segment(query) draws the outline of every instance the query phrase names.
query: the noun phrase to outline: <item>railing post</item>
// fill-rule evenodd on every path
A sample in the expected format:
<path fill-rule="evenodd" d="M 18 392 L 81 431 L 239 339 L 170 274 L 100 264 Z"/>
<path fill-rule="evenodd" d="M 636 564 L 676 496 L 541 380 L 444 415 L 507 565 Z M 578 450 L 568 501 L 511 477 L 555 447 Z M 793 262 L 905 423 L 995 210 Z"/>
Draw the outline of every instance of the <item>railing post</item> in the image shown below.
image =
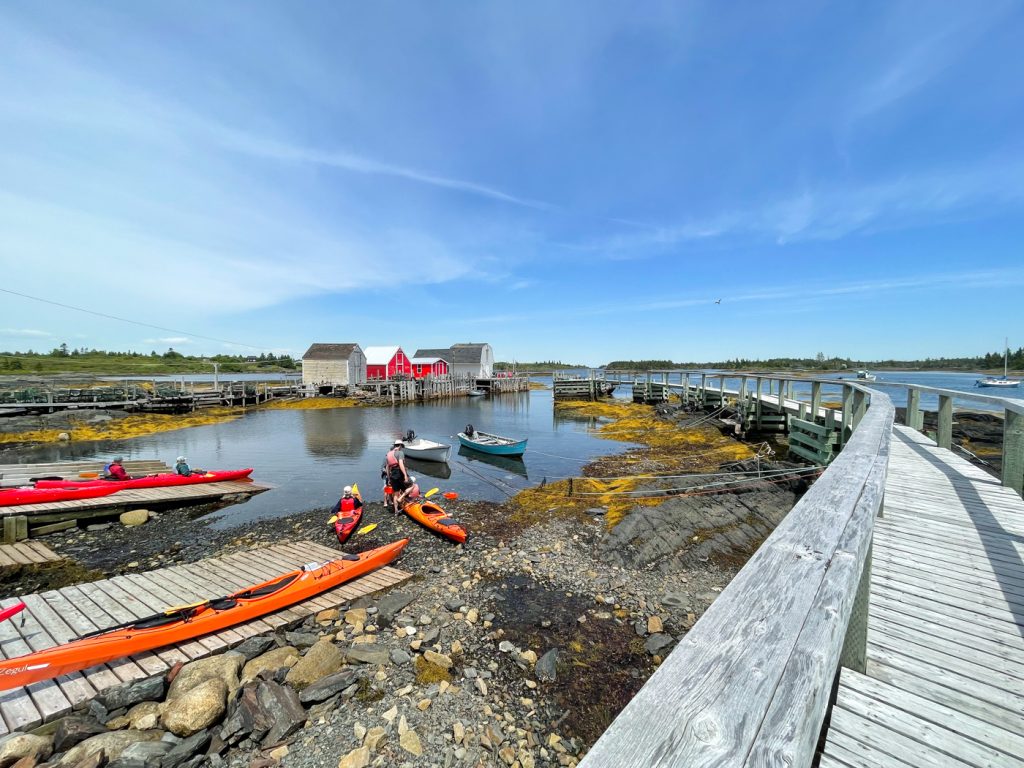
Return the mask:
<path fill-rule="evenodd" d="M 700 403 L 702 407 L 705 407 L 707 403 L 707 388 L 706 386 L 707 374 L 703 373 L 701 374 L 700 393 Z"/>
<path fill-rule="evenodd" d="M 868 627 L 868 616 L 872 558 L 872 547 L 869 545 L 853 605 L 840 657 L 840 666 L 846 667 L 862 674 L 866 672 L 866 650 Z"/>
<path fill-rule="evenodd" d="M 762 424 L 762 391 L 763 379 L 760 377 L 756 377 L 755 382 L 755 421 L 757 430 L 760 432 Z"/>
<path fill-rule="evenodd" d="M 819 412 L 821 405 L 821 382 L 812 382 L 811 387 L 811 407 L 810 421 L 817 423 L 819 416 Z"/>
<path fill-rule="evenodd" d="M 844 385 L 842 399 L 842 425 L 840 433 L 840 438 L 841 444 L 845 444 L 849 440 L 854 428 L 854 389 L 848 385 Z"/>
<path fill-rule="evenodd" d="M 921 394 L 920 390 L 913 388 L 908 388 L 908 395 L 905 422 L 907 426 L 911 428 L 919 431 L 923 430 L 923 415 L 920 409 L 920 398 Z"/>
<path fill-rule="evenodd" d="M 1002 485 L 1012 488 L 1020 495 L 1024 495 L 1024 415 L 1006 409 L 1004 413 L 1003 447 L 1002 462 Z"/>
<path fill-rule="evenodd" d="M 945 395 L 939 395 L 939 401 L 937 435 L 937 446 L 947 449 L 951 449 L 952 439 L 953 400 L 951 396 Z"/>
<path fill-rule="evenodd" d="M 719 392 L 719 408 L 723 407 L 724 403 L 725 376 L 721 375 L 720 379 Z"/>

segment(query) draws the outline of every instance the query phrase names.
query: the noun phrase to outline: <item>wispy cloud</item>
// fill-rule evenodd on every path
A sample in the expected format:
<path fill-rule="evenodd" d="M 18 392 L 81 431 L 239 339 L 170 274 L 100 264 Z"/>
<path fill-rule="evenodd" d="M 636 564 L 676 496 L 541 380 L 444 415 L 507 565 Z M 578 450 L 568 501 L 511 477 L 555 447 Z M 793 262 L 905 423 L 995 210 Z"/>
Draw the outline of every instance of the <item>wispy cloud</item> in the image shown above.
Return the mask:
<path fill-rule="evenodd" d="M 49 338 L 55 335 L 46 331 L 35 329 L 13 328 L 0 328 L 0 337 L 29 338 Z"/>
<path fill-rule="evenodd" d="M 143 343 L 148 344 L 159 344 L 180 345 L 193 343 L 191 339 L 187 337 L 164 337 L 160 338 L 149 338 L 143 339 Z"/>

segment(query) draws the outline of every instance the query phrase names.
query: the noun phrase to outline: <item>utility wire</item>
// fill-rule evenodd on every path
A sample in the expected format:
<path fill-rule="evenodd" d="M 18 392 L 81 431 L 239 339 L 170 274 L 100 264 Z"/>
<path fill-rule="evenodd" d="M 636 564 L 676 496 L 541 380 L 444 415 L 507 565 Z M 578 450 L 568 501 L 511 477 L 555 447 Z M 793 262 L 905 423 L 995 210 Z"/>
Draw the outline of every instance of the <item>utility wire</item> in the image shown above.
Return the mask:
<path fill-rule="evenodd" d="M 266 348 L 237 342 L 219 338 L 206 336 L 185 331 L 147 323 L 83 308 L 39 297 L 26 294 L 0 287 L 0 291 L 12 295 L 100 317 L 115 320 L 148 328 L 236 346 L 264 351 Z"/>

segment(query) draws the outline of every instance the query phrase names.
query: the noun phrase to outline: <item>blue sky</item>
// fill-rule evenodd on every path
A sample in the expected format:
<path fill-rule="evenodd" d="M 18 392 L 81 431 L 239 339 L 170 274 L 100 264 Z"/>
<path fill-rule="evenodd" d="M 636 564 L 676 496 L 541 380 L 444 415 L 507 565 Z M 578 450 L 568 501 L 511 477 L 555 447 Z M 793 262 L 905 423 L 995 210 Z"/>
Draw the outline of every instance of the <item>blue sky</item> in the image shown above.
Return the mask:
<path fill-rule="evenodd" d="M 0 293 L 0 349 L 48 349 L 58 345 L 199 353 L 267 351 L 301 353 L 312 341 L 431 346 L 487 339 L 500 359 L 556 359 L 593 364 L 624 358 L 669 358 L 680 361 L 824 353 L 866 359 L 974 354 L 1024 342 L 1024 57 L 1024 5 L 1018 2 L 715 3 L 507 2 L 255 2 L 8 2 L 0 10 L 0 288 L 167 328 L 146 328 Z"/>

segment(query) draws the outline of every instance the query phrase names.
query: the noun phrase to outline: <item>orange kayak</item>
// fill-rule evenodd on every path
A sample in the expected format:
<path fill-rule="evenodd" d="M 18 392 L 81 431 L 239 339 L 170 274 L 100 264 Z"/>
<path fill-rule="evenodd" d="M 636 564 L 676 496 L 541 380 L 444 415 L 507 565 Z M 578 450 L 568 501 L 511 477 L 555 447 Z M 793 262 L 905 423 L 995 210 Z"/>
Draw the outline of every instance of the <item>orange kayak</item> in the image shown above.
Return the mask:
<path fill-rule="evenodd" d="M 458 543 L 465 543 L 467 536 L 467 531 L 462 525 L 450 517 L 440 506 L 429 500 L 408 502 L 404 507 L 404 512 L 411 518 L 427 528 Z"/>
<path fill-rule="evenodd" d="M 254 585 L 238 592 L 191 606 L 176 608 L 124 624 L 90 633 L 68 643 L 10 659 L 0 661 L 0 690 L 6 690 L 63 675 L 134 654 L 178 643 L 227 628 L 301 602 L 390 563 L 401 553 L 409 540 L 403 539 L 357 555 L 346 554 L 337 559 L 321 564 L 310 564 L 269 581 Z"/>

